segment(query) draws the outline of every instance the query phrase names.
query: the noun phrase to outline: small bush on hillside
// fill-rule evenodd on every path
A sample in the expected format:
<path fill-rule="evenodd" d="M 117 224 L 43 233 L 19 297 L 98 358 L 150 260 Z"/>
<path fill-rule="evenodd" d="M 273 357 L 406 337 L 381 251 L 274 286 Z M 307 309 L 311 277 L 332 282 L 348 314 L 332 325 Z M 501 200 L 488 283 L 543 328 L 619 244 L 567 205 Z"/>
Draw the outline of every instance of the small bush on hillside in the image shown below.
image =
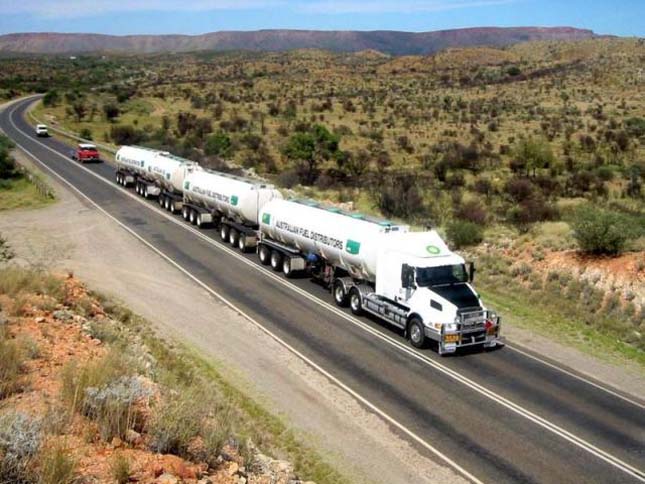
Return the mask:
<path fill-rule="evenodd" d="M 473 200 L 463 204 L 456 209 L 455 216 L 460 219 L 474 223 L 483 227 L 487 223 L 488 215 L 484 206 L 480 201 Z"/>
<path fill-rule="evenodd" d="M 60 301 L 64 296 L 64 288 L 63 283 L 60 279 L 37 270 L 33 270 L 16 267 L 5 267 L 0 270 L 0 294 L 5 294 L 9 296 L 15 296 L 21 293 L 37 294 L 50 296 Z"/>
<path fill-rule="evenodd" d="M 57 445 L 45 450 L 42 457 L 42 461 L 40 471 L 39 484 L 71 484 L 76 482 L 76 462 L 69 454 L 69 450 L 61 445 Z"/>
<path fill-rule="evenodd" d="M 455 220 L 448 225 L 446 230 L 448 238 L 456 248 L 460 248 L 473 245 L 477 245 L 483 241 L 483 231 L 481 226 L 472 222 L 464 220 Z"/>
<path fill-rule="evenodd" d="M 14 159 L 10 155 L 10 151 L 14 146 L 12 142 L 5 136 L 0 134 L 0 180 L 4 179 L 8 179 L 14 176 L 16 172 L 16 168 Z"/>
<path fill-rule="evenodd" d="M 110 138 L 116 145 L 135 145 L 140 143 L 146 139 L 144 132 L 130 125 L 113 125 L 110 129 Z"/>
<path fill-rule="evenodd" d="M 110 472 L 113 480 L 118 484 L 124 484 L 129 483 L 131 471 L 132 473 L 130 462 L 124 454 L 120 453 L 116 454 L 110 465 Z"/>
<path fill-rule="evenodd" d="M 41 420 L 35 420 L 22 413 L 7 413 L 0 416 L 0 482 L 29 482 L 35 480 L 32 469 L 34 460 L 41 447 L 42 435 Z"/>
<path fill-rule="evenodd" d="M 165 400 L 157 410 L 148 427 L 148 431 L 151 441 L 151 448 L 155 451 L 161 453 L 170 453 L 181 456 L 186 456 L 191 442 L 199 435 L 206 412 L 204 406 L 196 404 L 195 395 L 189 391 L 175 397 Z"/>
<path fill-rule="evenodd" d="M 588 253 L 614 255 L 620 253 L 631 236 L 632 231 L 621 214 L 600 209 L 589 206 L 584 206 L 576 211 L 571 222 L 575 237 L 581 250 Z"/>
<path fill-rule="evenodd" d="M 150 389 L 142 383 L 141 378 L 124 376 L 101 387 L 92 387 L 86 388 L 83 400 L 83 413 L 97 422 L 102 439 L 109 441 L 114 437 L 124 438 L 127 430 L 132 429 L 141 430 L 145 419 L 135 407 L 139 402 L 146 401 L 152 396 Z"/>
<path fill-rule="evenodd" d="M 8 338 L 6 329 L 0 325 L 0 400 L 4 399 L 20 390 L 22 386 L 20 381 L 23 362 L 25 361 L 24 353 L 16 341 Z"/>

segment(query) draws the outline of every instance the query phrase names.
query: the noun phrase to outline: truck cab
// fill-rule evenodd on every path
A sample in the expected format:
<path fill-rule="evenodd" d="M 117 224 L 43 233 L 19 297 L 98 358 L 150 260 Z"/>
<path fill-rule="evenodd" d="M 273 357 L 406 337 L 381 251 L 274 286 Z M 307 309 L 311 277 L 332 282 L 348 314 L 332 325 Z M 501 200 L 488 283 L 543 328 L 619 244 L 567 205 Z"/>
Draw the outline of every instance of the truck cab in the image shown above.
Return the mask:
<path fill-rule="evenodd" d="M 35 132 L 38 137 L 48 137 L 49 135 L 47 126 L 43 124 L 37 124 L 36 127 Z"/>
<path fill-rule="evenodd" d="M 459 348 L 477 345 L 489 348 L 496 346 L 499 342 L 501 319 L 492 311 L 487 309 L 473 286 L 475 269 L 473 264 L 467 264 L 463 258 L 450 250 L 436 232 L 395 234 L 378 255 L 375 286 L 359 285 L 354 293 L 357 297 L 349 303 L 354 312 L 358 309 L 374 314 L 403 329 L 414 347 L 424 347 L 428 341 L 436 342 L 439 354 L 453 353 Z"/>
<path fill-rule="evenodd" d="M 71 155 L 72 159 L 79 161 L 83 163 L 88 162 L 95 162 L 100 161 L 100 156 L 98 151 L 95 145 L 86 143 L 81 143 L 77 145 L 76 149 L 72 151 Z"/>

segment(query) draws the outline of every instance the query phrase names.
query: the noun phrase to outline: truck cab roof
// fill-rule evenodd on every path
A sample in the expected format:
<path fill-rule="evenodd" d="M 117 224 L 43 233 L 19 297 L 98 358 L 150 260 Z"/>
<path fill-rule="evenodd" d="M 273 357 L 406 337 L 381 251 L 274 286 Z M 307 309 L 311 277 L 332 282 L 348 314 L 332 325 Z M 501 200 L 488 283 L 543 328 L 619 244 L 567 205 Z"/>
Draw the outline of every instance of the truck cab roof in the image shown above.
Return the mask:
<path fill-rule="evenodd" d="M 388 238 L 388 245 L 386 251 L 391 254 L 398 254 L 403 261 L 416 267 L 431 267 L 458 264 L 462 264 L 465 262 L 463 258 L 451 251 L 435 229 L 427 232 L 407 232 L 396 234 L 391 234 Z"/>

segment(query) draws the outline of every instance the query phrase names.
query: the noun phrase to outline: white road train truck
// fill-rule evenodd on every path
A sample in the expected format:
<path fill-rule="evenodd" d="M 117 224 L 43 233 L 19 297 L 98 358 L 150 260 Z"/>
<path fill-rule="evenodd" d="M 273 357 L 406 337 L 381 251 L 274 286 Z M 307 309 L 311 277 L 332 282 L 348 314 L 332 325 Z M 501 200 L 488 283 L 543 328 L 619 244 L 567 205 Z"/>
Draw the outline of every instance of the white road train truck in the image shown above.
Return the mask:
<path fill-rule="evenodd" d="M 260 209 L 271 200 L 282 199 L 282 194 L 272 185 L 266 184 L 259 181 L 223 173 L 206 170 L 196 170 L 185 176 L 183 188 L 184 202 L 182 214 L 185 219 L 193 221 L 190 217 L 195 216 L 197 225 L 212 222 L 219 226 L 220 235 L 223 240 L 238 248 L 244 252 L 257 246 Z"/>
<path fill-rule="evenodd" d="M 174 213 L 183 210 L 183 188 L 184 180 L 189 173 L 202 170 L 198 164 L 192 161 L 177 157 L 169 153 L 142 147 L 132 146 L 123 146 L 117 152 L 115 158 L 117 165 L 116 178 L 117 182 L 125 186 L 134 185 L 137 193 L 146 198 L 158 197 L 159 205 Z"/>
<path fill-rule="evenodd" d="M 487 309 L 472 286 L 474 267 L 471 263 L 468 268 L 462 257 L 450 251 L 436 231 L 410 232 L 407 226 L 396 225 L 391 222 L 324 207 L 314 201 L 272 200 L 264 205 L 260 213 L 260 226 L 261 238 L 258 245 L 258 253 L 261 263 L 282 271 L 288 276 L 299 270 L 306 270 L 330 287 L 336 303 L 340 306 L 349 305 L 354 314 L 369 313 L 403 330 L 414 346 L 422 347 L 430 340 L 437 342 L 439 354 L 451 353 L 462 347 L 477 345 L 493 348 L 499 341 L 501 319 L 493 312 Z"/>

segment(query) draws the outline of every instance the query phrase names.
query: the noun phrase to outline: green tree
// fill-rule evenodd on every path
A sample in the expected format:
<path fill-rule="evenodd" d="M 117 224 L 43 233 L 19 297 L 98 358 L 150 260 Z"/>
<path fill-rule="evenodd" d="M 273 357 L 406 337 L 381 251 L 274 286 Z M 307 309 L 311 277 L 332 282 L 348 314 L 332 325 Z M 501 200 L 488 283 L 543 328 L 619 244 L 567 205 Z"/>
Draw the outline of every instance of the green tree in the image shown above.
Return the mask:
<path fill-rule="evenodd" d="M 303 178 L 303 182 L 309 185 L 314 183 L 317 177 L 318 167 L 324 160 L 328 160 L 335 156 L 339 151 L 340 136 L 331 132 L 324 126 L 317 124 L 311 127 L 307 132 L 302 132 L 296 133 L 290 137 L 283 151 L 284 155 L 289 159 L 296 162 L 304 163 L 305 169 Z"/>
<path fill-rule="evenodd" d="M 217 155 L 215 156 L 226 157 L 230 155 L 232 150 L 232 145 L 230 137 L 227 134 L 220 130 L 207 138 L 205 146 L 205 153 L 210 156 Z"/>
<path fill-rule="evenodd" d="M 571 222 L 575 237 L 581 250 L 585 252 L 596 254 L 607 254 L 612 255 L 620 253 L 623 250 L 626 243 L 633 235 L 631 228 L 625 219 L 621 214 L 596 208 L 589 205 L 585 205 L 577 210 Z"/>
<path fill-rule="evenodd" d="M 517 168 L 526 170 L 527 175 L 532 172 L 535 177 L 537 169 L 542 169 L 551 167 L 555 160 L 550 144 L 546 140 L 529 137 L 520 139 L 514 146 L 512 153 L 514 164 Z"/>
<path fill-rule="evenodd" d="M 112 103 L 108 103 L 104 105 L 103 106 L 103 111 L 105 116 L 107 120 L 111 122 L 120 115 L 120 110 L 118 106 L 116 104 Z"/>
<path fill-rule="evenodd" d="M 6 179 L 10 178 L 15 175 L 15 163 L 9 152 L 14 146 L 10 139 L 3 135 L 0 135 L 0 179 Z"/>
<path fill-rule="evenodd" d="M 59 103 L 60 99 L 60 97 L 57 91 L 53 90 L 47 92 L 43 98 L 43 102 L 44 106 L 50 107 L 54 107 L 55 106 Z"/>
<path fill-rule="evenodd" d="M 447 226 L 446 231 L 449 240 L 453 243 L 456 248 L 460 248 L 481 243 L 483 240 L 483 228 L 476 223 L 464 220 L 455 220 Z"/>

